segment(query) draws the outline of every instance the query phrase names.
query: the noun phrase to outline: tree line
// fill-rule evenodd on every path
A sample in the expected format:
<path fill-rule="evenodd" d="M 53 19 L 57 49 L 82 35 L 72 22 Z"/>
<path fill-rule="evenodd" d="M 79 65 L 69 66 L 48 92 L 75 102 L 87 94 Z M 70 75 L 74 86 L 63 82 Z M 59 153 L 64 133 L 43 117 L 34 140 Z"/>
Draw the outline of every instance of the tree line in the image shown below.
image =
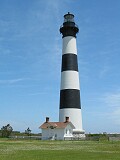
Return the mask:
<path fill-rule="evenodd" d="M 8 124 L 4 126 L 3 126 L 0 131 L 1 138 L 2 137 L 4 137 L 9 138 L 11 135 L 13 131 L 13 127 L 9 124 Z M 28 136 L 32 135 L 31 134 L 31 129 L 29 127 L 25 130 L 25 134 Z"/>

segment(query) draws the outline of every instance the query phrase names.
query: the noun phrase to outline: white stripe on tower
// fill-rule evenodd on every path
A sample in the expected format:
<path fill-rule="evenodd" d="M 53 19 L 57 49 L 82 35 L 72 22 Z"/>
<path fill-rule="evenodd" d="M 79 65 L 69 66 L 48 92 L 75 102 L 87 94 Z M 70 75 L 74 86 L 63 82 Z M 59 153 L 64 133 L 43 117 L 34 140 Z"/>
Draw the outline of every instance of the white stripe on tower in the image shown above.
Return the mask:
<path fill-rule="evenodd" d="M 64 16 L 64 21 L 63 25 L 60 29 L 60 33 L 62 33 L 63 37 L 63 41 L 62 58 L 61 77 L 60 99 L 59 121 L 65 121 L 65 117 L 69 117 L 71 122 L 72 122 L 75 127 L 75 130 L 83 131 L 82 126 L 81 106 L 80 98 L 80 94 L 79 75 L 78 69 L 77 54 L 76 39 L 76 35 L 79 30 L 74 21 L 74 15 L 69 13 L 65 15 Z"/>
<path fill-rule="evenodd" d="M 63 40 L 63 45 L 62 54 L 72 53 L 73 54 L 77 54 L 76 42 L 76 38 L 72 36 L 66 36 L 68 37 L 64 37 Z"/>
<path fill-rule="evenodd" d="M 78 72 L 74 71 L 64 71 L 62 72 L 61 73 L 61 90 L 64 89 L 78 89 L 79 90 L 80 89 L 79 82 L 79 77 L 78 79 L 79 75 Z"/>

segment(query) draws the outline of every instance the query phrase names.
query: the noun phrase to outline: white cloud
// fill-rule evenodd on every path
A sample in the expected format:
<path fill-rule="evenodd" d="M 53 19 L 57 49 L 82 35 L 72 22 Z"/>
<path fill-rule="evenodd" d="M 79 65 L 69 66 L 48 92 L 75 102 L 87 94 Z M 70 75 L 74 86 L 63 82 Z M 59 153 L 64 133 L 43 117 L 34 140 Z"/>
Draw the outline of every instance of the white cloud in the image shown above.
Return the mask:
<path fill-rule="evenodd" d="M 108 106 L 113 107 L 117 108 L 115 107 L 120 107 L 120 93 L 109 93 L 105 95 L 104 96 L 104 100 L 107 105 Z"/>
<path fill-rule="evenodd" d="M 108 109 L 106 113 L 104 114 L 106 115 L 108 119 L 112 120 L 115 124 L 120 125 L 120 92 L 116 92 L 118 93 L 108 93 L 104 95 L 102 99 L 104 104 L 105 104 L 105 109 L 107 106 Z"/>
<path fill-rule="evenodd" d="M 0 80 L 0 84 L 13 84 L 24 80 L 26 79 L 20 78 L 16 79 L 6 80 Z"/>
<path fill-rule="evenodd" d="M 109 66 L 105 65 L 106 66 L 103 66 L 99 74 L 99 77 L 102 78 L 105 76 L 107 75 L 105 74 L 107 74 L 109 70 Z"/>

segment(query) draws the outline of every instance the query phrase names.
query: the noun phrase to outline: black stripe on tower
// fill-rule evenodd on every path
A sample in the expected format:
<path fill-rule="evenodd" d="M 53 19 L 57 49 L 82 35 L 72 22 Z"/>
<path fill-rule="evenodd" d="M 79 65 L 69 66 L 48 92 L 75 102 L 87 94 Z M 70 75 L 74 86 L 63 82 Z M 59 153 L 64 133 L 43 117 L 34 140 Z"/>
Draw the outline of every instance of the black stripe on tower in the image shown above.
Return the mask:
<path fill-rule="evenodd" d="M 72 108 L 81 109 L 80 95 L 80 91 L 76 89 L 63 89 L 65 90 L 61 90 L 60 93 L 60 109 L 68 108 Z"/>
<path fill-rule="evenodd" d="M 62 66 L 61 71 L 65 71 L 69 70 L 78 71 L 78 66 L 77 59 L 77 55 L 73 54 L 65 54 L 63 55 L 62 56 Z"/>

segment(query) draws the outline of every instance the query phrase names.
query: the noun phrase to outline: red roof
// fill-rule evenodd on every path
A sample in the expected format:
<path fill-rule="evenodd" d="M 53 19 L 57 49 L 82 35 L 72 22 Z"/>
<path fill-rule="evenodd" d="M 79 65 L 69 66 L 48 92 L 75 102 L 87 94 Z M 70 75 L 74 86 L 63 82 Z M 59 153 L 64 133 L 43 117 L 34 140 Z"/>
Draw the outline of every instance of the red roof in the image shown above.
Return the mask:
<path fill-rule="evenodd" d="M 52 128 L 50 129 L 59 128 L 67 128 L 65 127 L 69 124 L 74 128 L 75 128 L 73 124 L 70 122 L 44 122 L 39 128 L 43 129 Z"/>

